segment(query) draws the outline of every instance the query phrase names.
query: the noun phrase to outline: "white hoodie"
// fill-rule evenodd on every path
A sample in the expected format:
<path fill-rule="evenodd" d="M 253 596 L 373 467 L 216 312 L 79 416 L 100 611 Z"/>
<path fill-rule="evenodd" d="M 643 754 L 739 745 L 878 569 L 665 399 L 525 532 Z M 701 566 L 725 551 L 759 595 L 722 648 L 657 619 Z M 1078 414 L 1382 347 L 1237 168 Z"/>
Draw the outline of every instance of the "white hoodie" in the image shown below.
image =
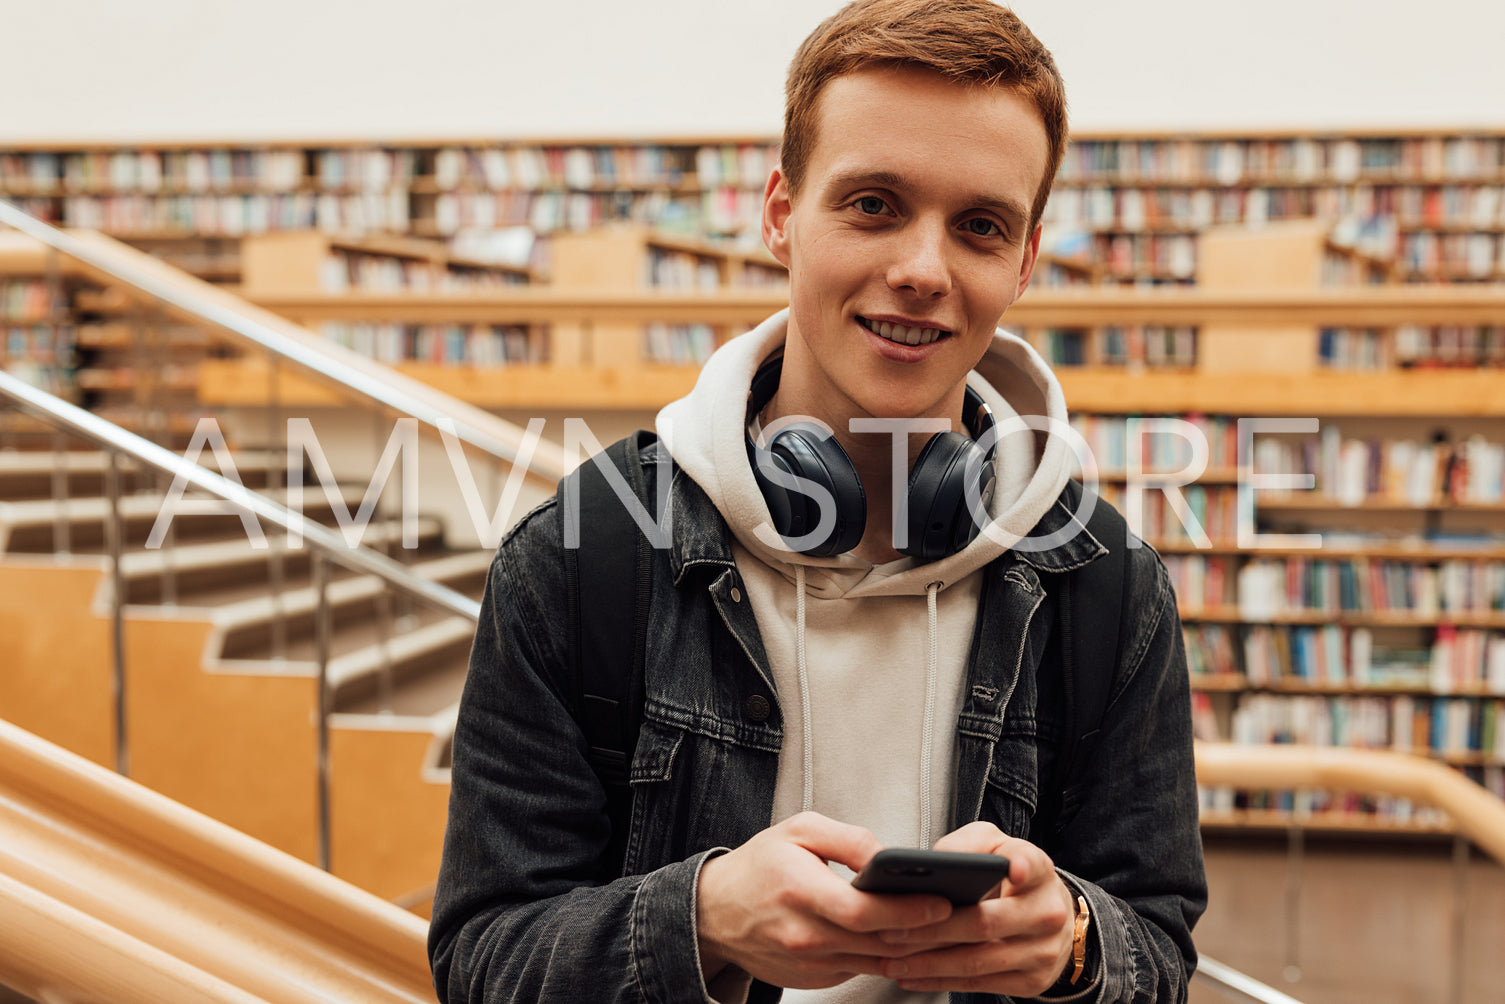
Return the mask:
<path fill-rule="evenodd" d="M 995 459 L 997 478 L 990 525 L 961 552 L 926 564 L 909 557 L 877 565 L 849 554 L 818 559 L 768 545 L 770 513 L 753 476 L 745 444 L 749 390 L 754 373 L 786 340 L 787 310 L 725 345 L 707 361 L 691 393 L 660 411 L 656 428 L 674 460 L 714 502 L 735 537 L 734 554 L 769 658 L 785 726 L 770 825 L 806 809 L 871 830 L 885 846 L 928 847 L 954 827 L 950 815 L 956 768 L 956 722 L 963 703 L 966 669 L 981 587 L 980 570 L 1031 529 L 1057 498 L 1071 473 L 1071 451 L 1062 436 L 1009 431 L 1011 416 L 1044 416 L 1064 424 L 1067 416 L 1061 388 L 1042 359 L 1023 340 L 1000 331 L 969 381 L 992 409 L 1001 433 Z M 902 994 L 892 982 L 862 976 L 829 991 L 785 991 L 785 1002 L 945 1000 L 946 995 Z"/>

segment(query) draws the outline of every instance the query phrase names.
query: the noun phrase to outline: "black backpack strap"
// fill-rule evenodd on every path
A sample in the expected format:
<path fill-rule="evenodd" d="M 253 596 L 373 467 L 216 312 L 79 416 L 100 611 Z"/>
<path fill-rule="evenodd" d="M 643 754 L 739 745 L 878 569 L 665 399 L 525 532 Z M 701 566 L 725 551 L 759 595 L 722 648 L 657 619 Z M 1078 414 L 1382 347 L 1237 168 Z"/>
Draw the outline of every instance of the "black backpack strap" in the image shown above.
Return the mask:
<path fill-rule="evenodd" d="M 1062 824 L 1074 811 L 1072 790 L 1082 777 L 1096 747 L 1117 666 L 1123 613 L 1128 591 L 1127 570 L 1127 523 L 1115 509 L 1098 498 L 1086 525 L 1089 532 L 1108 552 L 1082 567 L 1061 576 L 1060 627 L 1067 745 L 1058 761 L 1057 790 L 1063 792 Z M 1086 490 L 1072 481 L 1064 497 L 1075 510 Z"/>
<path fill-rule="evenodd" d="M 612 444 L 601 454 L 586 461 L 559 483 L 566 520 L 578 510 L 579 530 L 578 547 L 563 550 L 569 599 L 571 669 L 580 699 L 577 717 L 588 744 L 591 763 L 606 789 L 612 829 L 609 861 L 619 870 L 623 857 L 631 807 L 630 767 L 642 716 L 648 609 L 651 597 L 652 548 L 623 501 L 615 494 L 601 466 L 603 458 L 623 474 L 640 502 L 653 515 L 638 454 L 657 440 L 652 432 L 640 431 Z"/>

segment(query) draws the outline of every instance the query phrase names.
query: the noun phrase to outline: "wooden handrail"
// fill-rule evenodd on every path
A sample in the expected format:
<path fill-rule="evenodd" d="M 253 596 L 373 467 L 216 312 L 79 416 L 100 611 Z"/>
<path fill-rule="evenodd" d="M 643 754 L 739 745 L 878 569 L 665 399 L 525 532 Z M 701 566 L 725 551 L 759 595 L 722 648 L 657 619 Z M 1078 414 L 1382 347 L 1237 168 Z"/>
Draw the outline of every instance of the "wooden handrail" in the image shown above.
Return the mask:
<path fill-rule="evenodd" d="M 1396 796 L 1432 806 L 1447 813 L 1463 835 L 1505 865 L 1505 802 L 1446 765 L 1420 756 L 1392 751 L 1289 745 L 1253 745 L 1200 742 L 1196 744 L 1196 768 L 1198 784 L 1246 789 L 1305 789 L 1345 791 Z"/>
<path fill-rule="evenodd" d="M 426 921 L 340 880 L 11 725 L 0 721 L 0 928 L 0 983 L 42 1000 L 52 994 L 112 1001 L 173 1002 L 431 1002 L 433 998 L 425 947 Z"/>

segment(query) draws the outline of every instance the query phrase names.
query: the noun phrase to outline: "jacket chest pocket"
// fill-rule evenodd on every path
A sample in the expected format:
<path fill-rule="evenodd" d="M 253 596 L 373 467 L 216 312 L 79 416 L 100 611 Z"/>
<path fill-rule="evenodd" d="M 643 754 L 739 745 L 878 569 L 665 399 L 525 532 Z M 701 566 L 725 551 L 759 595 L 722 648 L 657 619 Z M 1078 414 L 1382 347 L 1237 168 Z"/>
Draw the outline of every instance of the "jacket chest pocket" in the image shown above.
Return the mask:
<path fill-rule="evenodd" d="M 980 818 L 993 823 L 1007 834 L 1023 838 L 1028 836 L 1039 801 L 1038 770 L 1038 753 L 1034 721 L 1015 721 L 1005 722 L 1003 732 L 994 744 L 985 784 Z"/>
<path fill-rule="evenodd" d="M 771 786 L 760 783 L 759 776 L 775 777 L 778 753 L 758 749 L 654 718 L 651 714 L 643 720 L 631 770 L 632 814 L 623 874 L 640 874 L 717 846 L 736 847 L 769 824 L 771 813 Z"/>

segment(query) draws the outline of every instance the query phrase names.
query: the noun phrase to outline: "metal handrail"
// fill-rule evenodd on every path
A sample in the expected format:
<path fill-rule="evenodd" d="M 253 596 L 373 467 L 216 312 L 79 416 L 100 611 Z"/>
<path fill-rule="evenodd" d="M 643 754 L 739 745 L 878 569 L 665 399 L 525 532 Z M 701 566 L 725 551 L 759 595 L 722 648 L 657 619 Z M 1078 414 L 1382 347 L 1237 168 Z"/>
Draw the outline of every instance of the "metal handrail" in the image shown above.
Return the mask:
<path fill-rule="evenodd" d="M 113 656 L 112 687 L 116 729 L 116 770 L 129 774 L 126 740 L 126 678 L 122 620 L 124 589 L 121 568 L 122 537 L 118 501 L 118 457 L 127 456 L 139 464 L 204 491 L 291 534 L 295 533 L 312 546 L 318 603 L 316 618 L 317 654 L 318 735 L 317 739 L 318 863 L 327 870 L 330 862 L 329 655 L 330 610 L 327 594 L 329 560 L 357 573 L 376 576 L 390 587 L 418 601 L 479 623 L 480 603 L 456 591 L 417 576 L 396 560 L 367 548 L 350 546 L 341 534 L 319 524 L 306 521 L 286 507 L 215 472 L 206 469 L 0 370 L 0 399 L 7 399 L 21 412 L 96 445 L 109 453 L 107 487 L 111 505 L 106 527 L 112 579 Z"/>
<path fill-rule="evenodd" d="M 380 377 L 344 363 L 335 351 L 325 351 L 295 339 L 244 314 L 168 282 L 128 261 L 119 261 L 65 231 L 33 217 L 0 198 L 0 224 L 8 225 L 58 252 L 205 323 L 240 336 L 276 357 L 321 379 L 333 381 L 370 402 L 419 421 L 423 426 L 455 436 L 462 442 L 510 464 L 519 461 L 519 447 L 485 431 L 466 419 L 462 408 L 444 409 L 403 388 L 401 379 Z M 564 475 L 563 458 L 534 453 L 527 466 L 541 468 L 534 475 L 554 482 Z"/>
<path fill-rule="evenodd" d="M 1192 977 L 1194 981 L 1200 981 L 1237 1000 L 1251 1002 L 1255 1004 L 1302 1004 L 1299 1000 L 1222 963 L 1203 955 L 1199 959 L 1197 969 Z"/>
<path fill-rule="evenodd" d="M 170 451 L 64 401 L 0 370 L 0 397 L 8 398 L 22 411 L 104 448 L 128 456 L 149 468 L 203 490 L 286 531 L 296 533 L 343 567 L 358 573 L 376 575 L 408 596 L 478 622 L 481 604 L 460 593 L 417 576 L 396 560 L 366 548 L 349 546 L 342 535 L 319 524 L 298 518 L 290 509 L 215 472 L 199 466 Z"/>

